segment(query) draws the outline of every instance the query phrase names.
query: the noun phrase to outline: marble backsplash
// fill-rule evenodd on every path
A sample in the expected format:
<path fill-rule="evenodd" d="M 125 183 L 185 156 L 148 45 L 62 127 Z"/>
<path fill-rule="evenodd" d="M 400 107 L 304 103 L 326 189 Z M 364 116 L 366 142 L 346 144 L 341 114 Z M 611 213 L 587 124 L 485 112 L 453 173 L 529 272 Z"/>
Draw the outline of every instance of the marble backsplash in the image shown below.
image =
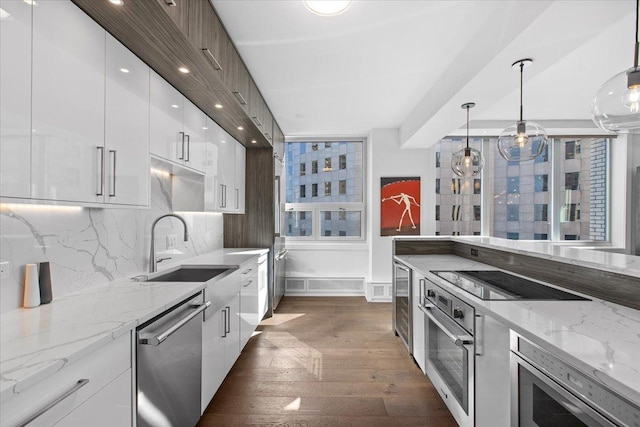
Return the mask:
<path fill-rule="evenodd" d="M 104 209 L 33 205 L 3 204 L 0 209 L 0 261 L 8 271 L 0 279 L 0 314 L 22 306 L 25 264 L 46 261 L 51 263 L 52 284 L 54 299 L 70 293 L 148 271 L 151 225 L 154 219 L 163 214 L 171 212 L 171 176 L 165 172 L 161 163 L 152 161 L 150 209 L 108 208 Z M 218 213 L 179 213 L 187 222 L 189 230 L 189 241 L 183 242 L 182 224 L 174 218 L 163 219 L 156 226 L 156 252 L 163 257 L 172 257 L 158 266 L 159 271 L 183 259 L 217 250 L 223 247 L 223 215 Z M 175 248 L 167 249 L 167 238 L 170 234 L 177 236 Z"/>

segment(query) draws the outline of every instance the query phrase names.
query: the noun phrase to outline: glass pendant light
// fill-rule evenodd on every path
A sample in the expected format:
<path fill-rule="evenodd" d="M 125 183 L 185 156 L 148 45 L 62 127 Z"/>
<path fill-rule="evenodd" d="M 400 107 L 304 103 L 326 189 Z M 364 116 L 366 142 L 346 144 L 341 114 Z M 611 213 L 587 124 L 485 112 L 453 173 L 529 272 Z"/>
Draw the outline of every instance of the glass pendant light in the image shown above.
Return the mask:
<path fill-rule="evenodd" d="M 592 118 L 595 124 L 602 129 L 622 133 L 627 133 L 631 130 L 640 129 L 640 69 L 638 65 L 639 40 L 638 35 L 638 16 L 640 12 L 640 0 L 636 0 L 636 14 L 634 56 L 634 66 L 617 74 L 603 84 L 597 92 L 593 102 L 592 111 Z"/>
<path fill-rule="evenodd" d="M 523 70 L 532 64 L 532 59 L 522 59 L 512 63 L 512 68 L 520 70 L 520 119 L 516 122 L 501 132 L 498 141 L 498 148 L 500 153 L 503 158 L 509 161 L 519 161 L 519 162 L 532 160 L 542 154 L 548 142 L 547 134 L 543 127 L 535 122 L 527 121 L 523 120 Z"/>
<path fill-rule="evenodd" d="M 312 12 L 319 15 L 324 16 L 333 16 L 338 15 L 344 12 L 351 6 L 352 0 L 304 0 L 305 6 Z"/>
<path fill-rule="evenodd" d="M 467 178 L 479 176 L 483 166 L 483 157 L 479 150 L 469 147 L 469 109 L 474 107 L 476 103 L 465 103 L 460 107 L 467 110 L 466 135 L 466 147 L 452 155 L 452 159 L 451 168 L 455 175 Z"/>

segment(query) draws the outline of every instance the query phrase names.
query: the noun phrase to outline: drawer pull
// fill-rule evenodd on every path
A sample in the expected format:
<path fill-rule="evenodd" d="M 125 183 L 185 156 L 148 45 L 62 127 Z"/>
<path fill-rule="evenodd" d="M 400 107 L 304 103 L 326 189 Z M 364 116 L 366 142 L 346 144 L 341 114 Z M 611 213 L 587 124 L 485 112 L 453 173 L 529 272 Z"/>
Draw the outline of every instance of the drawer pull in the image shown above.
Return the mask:
<path fill-rule="evenodd" d="M 245 287 L 245 288 L 252 284 L 253 282 L 253 280 L 250 280 L 245 284 L 242 286 Z"/>
<path fill-rule="evenodd" d="M 247 274 L 253 270 L 252 268 L 249 268 L 241 273 L 244 274 L 242 275 Z"/>
<path fill-rule="evenodd" d="M 222 71 L 222 67 L 213 54 L 210 49 L 206 48 L 202 48 L 203 53 L 207 55 L 211 60 L 213 62 L 214 68 L 214 69 L 218 71 Z"/>
<path fill-rule="evenodd" d="M 26 420 L 20 425 L 22 427 L 28 425 L 65 399 L 76 392 L 87 384 L 89 383 L 89 379 L 79 379 L 70 389 L 66 391 Z"/>

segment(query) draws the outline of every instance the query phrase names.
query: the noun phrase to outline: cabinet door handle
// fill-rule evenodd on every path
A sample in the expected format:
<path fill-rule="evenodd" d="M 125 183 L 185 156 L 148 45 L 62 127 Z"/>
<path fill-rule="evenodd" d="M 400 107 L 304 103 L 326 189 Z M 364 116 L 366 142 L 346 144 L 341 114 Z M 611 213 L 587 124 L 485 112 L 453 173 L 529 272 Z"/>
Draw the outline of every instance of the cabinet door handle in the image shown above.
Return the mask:
<path fill-rule="evenodd" d="M 222 71 L 223 70 L 220 64 L 217 60 L 209 48 L 202 48 L 203 53 L 210 58 L 213 63 L 214 67 L 214 69 L 218 71 Z"/>
<path fill-rule="evenodd" d="M 236 210 L 239 209 L 239 190 L 237 187 L 235 190 L 235 208 Z"/>
<path fill-rule="evenodd" d="M 253 270 L 254 269 L 250 268 L 246 270 L 241 273 L 243 275 L 247 274 Z"/>
<path fill-rule="evenodd" d="M 20 425 L 21 427 L 26 426 L 58 404 L 66 398 L 76 392 L 87 384 L 89 383 L 89 379 L 79 379 L 72 387 L 60 395 L 44 407 L 24 421 Z"/>
<path fill-rule="evenodd" d="M 226 208 L 227 206 L 227 196 L 226 192 L 227 186 L 226 184 L 223 184 L 223 205 L 222 207 Z"/>
<path fill-rule="evenodd" d="M 184 160 L 185 154 L 185 133 L 183 132 L 179 132 L 179 133 L 181 137 L 181 147 L 179 151 L 178 149 L 178 159 L 180 160 Z"/>
<path fill-rule="evenodd" d="M 109 150 L 109 151 L 111 158 L 112 174 L 111 178 L 110 191 L 109 196 L 111 197 L 115 197 L 116 195 L 116 159 L 117 151 L 115 150 Z"/>
<path fill-rule="evenodd" d="M 242 286 L 245 288 L 252 284 L 253 282 L 253 280 L 249 280 L 245 285 Z"/>
<path fill-rule="evenodd" d="M 231 332 L 230 323 L 230 307 L 228 306 L 226 306 L 226 313 L 228 317 L 228 321 L 226 322 L 225 323 L 225 328 L 229 327 L 225 330 L 225 334 L 226 332 L 227 334 Z"/>
<path fill-rule="evenodd" d="M 101 197 L 104 193 L 104 175 L 105 171 L 104 156 L 104 147 L 97 146 L 99 165 L 99 170 L 100 170 L 98 179 L 97 184 L 97 188 L 96 195 Z"/>
<path fill-rule="evenodd" d="M 240 92 L 236 91 L 233 92 L 233 93 L 236 98 L 241 105 L 247 105 L 247 101 L 246 100 Z"/>
<path fill-rule="evenodd" d="M 257 116 L 253 116 L 252 118 L 257 125 L 257 126 L 261 127 L 262 125 L 262 123 Z"/>
<path fill-rule="evenodd" d="M 190 160 L 190 135 L 186 134 L 185 133 L 186 145 L 186 157 L 183 151 L 183 154 L 185 162 L 189 162 Z"/>
<path fill-rule="evenodd" d="M 222 308 L 223 322 L 223 334 L 222 336 L 223 338 L 227 336 L 227 321 L 226 308 L 224 308 L 223 310 Z"/>

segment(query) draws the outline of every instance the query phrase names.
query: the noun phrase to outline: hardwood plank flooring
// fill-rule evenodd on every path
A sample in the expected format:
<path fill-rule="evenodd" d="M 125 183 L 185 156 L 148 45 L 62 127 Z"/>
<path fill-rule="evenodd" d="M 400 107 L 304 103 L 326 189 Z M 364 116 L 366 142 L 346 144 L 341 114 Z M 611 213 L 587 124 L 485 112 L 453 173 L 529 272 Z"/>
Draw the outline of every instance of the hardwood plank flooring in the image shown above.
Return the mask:
<path fill-rule="evenodd" d="M 391 303 L 367 303 L 365 297 L 284 297 L 274 317 L 263 322 L 249 342 L 200 420 L 198 427 L 229 426 L 261 426 L 314 427 L 329 426 L 352 427 L 405 426 L 456 426 L 455 421 L 431 383 L 421 372 L 392 330 Z"/>

